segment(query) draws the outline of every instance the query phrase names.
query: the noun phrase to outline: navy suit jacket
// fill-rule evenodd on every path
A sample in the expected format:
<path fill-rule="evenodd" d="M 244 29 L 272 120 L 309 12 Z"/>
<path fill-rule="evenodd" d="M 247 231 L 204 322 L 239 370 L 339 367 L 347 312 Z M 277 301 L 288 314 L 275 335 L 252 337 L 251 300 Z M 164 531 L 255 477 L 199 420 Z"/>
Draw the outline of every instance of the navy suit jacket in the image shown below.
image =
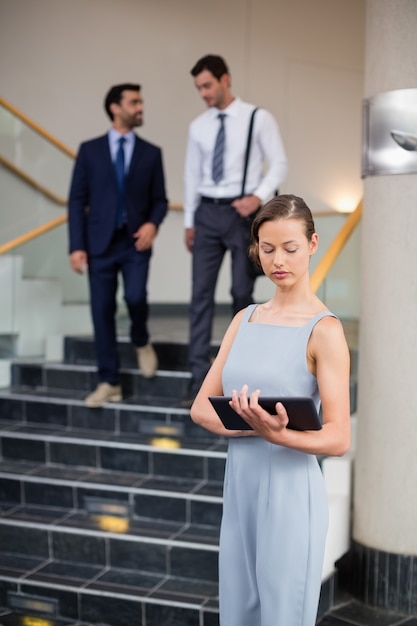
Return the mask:
<path fill-rule="evenodd" d="M 76 250 L 86 251 L 89 255 L 98 256 L 105 254 L 115 230 L 117 201 L 117 185 L 115 169 L 111 159 L 108 136 L 107 134 L 81 144 L 73 172 L 69 198 L 69 243 L 70 253 Z M 127 228 L 130 235 L 137 231 L 140 226 L 146 222 L 152 222 L 158 227 L 166 215 L 167 207 L 161 149 L 136 136 L 134 148 L 125 184 L 126 194 Z"/>

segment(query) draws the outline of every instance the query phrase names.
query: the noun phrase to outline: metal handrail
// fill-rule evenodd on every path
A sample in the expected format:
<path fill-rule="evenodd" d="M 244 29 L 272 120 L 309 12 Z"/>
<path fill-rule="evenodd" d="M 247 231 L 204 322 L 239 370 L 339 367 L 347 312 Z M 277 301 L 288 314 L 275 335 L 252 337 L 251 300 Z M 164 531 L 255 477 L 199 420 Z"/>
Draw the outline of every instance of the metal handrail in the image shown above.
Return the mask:
<path fill-rule="evenodd" d="M 317 292 L 327 275 L 334 262 L 347 242 L 353 232 L 360 221 L 362 216 L 363 205 L 363 201 L 361 200 L 354 211 L 350 213 L 340 230 L 333 240 L 314 270 L 309 281 L 314 292 Z"/>
<path fill-rule="evenodd" d="M 67 206 L 67 200 L 55 194 L 46 187 L 27 174 L 11 162 L 0 155 L 0 164 L 6 168 L 36 190 L 43 194 L 43 195 L 56 204 L 60 206 Z"/>
<path fill-rule="evenodd" d="M 43 128 L 6 100 L 0 96 L 0 106 L 2 106 L 22 121 L 33 130 L 68 156 L 75 159 L 76 153 L 70 148 L 60 141 L 50 133 Z"/>
<path fill-rule="evenodd" d="M 34 229 L 9 241 L 2 245 L 0 245 L 0 255 L 4 254 L 30 241 L 63 224 L 68 220 L 66 214 L 65 214 L 51 220 L 45 224 Z"/>

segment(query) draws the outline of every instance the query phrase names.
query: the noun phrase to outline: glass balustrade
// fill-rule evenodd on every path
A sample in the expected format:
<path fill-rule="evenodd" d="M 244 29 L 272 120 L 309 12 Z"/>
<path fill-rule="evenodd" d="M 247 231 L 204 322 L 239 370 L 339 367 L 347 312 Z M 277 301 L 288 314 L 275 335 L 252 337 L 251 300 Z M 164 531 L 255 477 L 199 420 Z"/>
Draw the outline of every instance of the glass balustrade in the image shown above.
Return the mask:
<path fill-rule="evenodd" d="M 0 255 L 0 359 L 10 356 L 43 357 L 47 351 L 48 338 L 55 335 L 90 332 L 91 326 L 88 309 L 88 291 L 86 278 L 74 274 L 69 267 L 67 250 L 66 201 L 73 164 L 73 158 L 54 144 L 0 104 L 0 252 L 3 245 L 45 224 L 62 219 L 61 225 Z M 346 320 L 359 320 L 359 266 L 360 228 L 356 228 L 318 290 L 318 294 L 335 314 Z M 151 292 L 157 304 L 164 304 L 163 288 L 158 284 L 158 273 L 165 262 L 162 258 L 168 248 L 171 255 L 176 254 L 179 264 L 190 263 L 189 256 L 184 250 L 182 220 L 174 220 L 175 233 L 170 231 L 168 241 L 162 232 L 157 242 L 151 275 Z M 312 272 L 347 219 L 345 214 L 315 215 L 316 228 L 320 238 L 319 250 L 310 263 Z M 256 300 L 261 301 L 271 297 L 268 280 L 260 278 L 257 282 L 255 293 Z M 188 304 L 189 285 L 180 283 L 178 289 L 178 303 Z M 77 307 L 84 307 L 81 320 Z M 120 293 L 119 304 L 123 312 L 122 298 Z"/>
<path fill-rule="evenodd" d="M 20 171 L 47 189 L 65 202 L 68 192 L 68 183 L 73 165 L 73 157 L 68 154 L 49 141 L 12 112 L 3 106 L 0 106 L 0 155 Z"/>
<path fill-rule="evenodd" d="M 73 164 L 73 159 L 26 123 L 5 106 L 0 106 L 0 156 L 2 165 L 0 172 L 1 206 L 0 215 L 0 245 L 13 239 L 65 214 L 69 181 Z"/>
<path fill-rule="evenodd" d="M 44 356 L 47 349 L 48 336 L 59 335 L 63 331 L 62 310 L 66 298 L 87 302 L 87 291 L 85 281 L 75 281 L 68 264 L 66 226 L 66 207 L 69 183 L 74 161 L 68 148 L 60 148 L 47 134 L 43 135 L 22 116 L 10 109 L 1 102 L 0 112 L 0 248 L 24 239 L 25 235 L 48 224 L 60 223 L 61 225 L 0 254 L 0 357 L 18 356 L 27 357 Z"/>
<path fill-rule="evenodd" d="M 338 255 L 318 290 L 317 294 L 325 303 L 327 307 L 342 319 L 358 320 L 360 309 L 360 248 L 361 228 L 359 224 Z M 346 219 L 346 215 L 315 218 L 316 229 L 319 234 L 319 254 L 313 255 L 311 267 L 313 271 Z"/>

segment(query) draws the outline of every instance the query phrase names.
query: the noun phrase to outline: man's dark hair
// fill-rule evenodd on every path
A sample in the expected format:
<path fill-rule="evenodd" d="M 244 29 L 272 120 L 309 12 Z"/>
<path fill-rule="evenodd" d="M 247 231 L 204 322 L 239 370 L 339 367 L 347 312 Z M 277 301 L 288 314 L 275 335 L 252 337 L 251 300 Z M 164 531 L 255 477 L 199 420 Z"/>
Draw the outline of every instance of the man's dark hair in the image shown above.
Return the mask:
<path fill-rule="evenodd" d="M 142 87 L 138 84 L 124 83 L 118 85 L 112 86 L 106 95 L 104 103 L 104 107 L 110 119 L 113 121 L 114 117 L 110 109 L 110 105 L 114 103 L 119 104 L 122 98 L 123 91 L 134 91 L 139 92 Z"/>
<path fill-rule="evenodd" d="M 224 74 L 229 74 L 229 71 L 225 61 L 222 57 L 215 55 L 206 55 L 197 61 L 197 62 L 191 70 L 191 76 L 195 77 L 205 70 L 207 70 L 212 73 L 218 81 Z"/>

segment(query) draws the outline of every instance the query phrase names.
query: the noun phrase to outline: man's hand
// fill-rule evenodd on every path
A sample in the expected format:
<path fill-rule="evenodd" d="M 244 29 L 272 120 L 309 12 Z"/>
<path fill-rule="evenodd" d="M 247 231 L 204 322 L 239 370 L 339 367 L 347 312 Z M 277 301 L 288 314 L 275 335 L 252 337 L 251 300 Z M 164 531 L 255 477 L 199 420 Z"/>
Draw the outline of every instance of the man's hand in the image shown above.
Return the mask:
<path fill-rule="evenodd" d="M 254 195 L 246 196 L 233 201 L 232 205 L 236 210 L 239 215 L 243 217 L 247 217 L 253 213 L 258 209 L 261 204 L 261 199 Z"/>
<path fill-rule="evenodd" d="M 135 239 L 135 247 L 137 251 L 144 251 L 150 249 L 152 246 L 157 233 L 157 226 L 153 223 L 149 222 L 144 224 L 132 235 Z"/>
<path fill-rule="evenodd" d="M 186 228 L 185 231 L 185 245 L 188 251 L 191 252 L 193 251 L 195 235 L 195 228 Z"/>
<path fill-rule="evenodd" d="M 88 266 L 87 253 L 82 250 L 75 250 L 70 255 L 70 265 L 73 271 L 80 274 L 84 273 Z"/>

